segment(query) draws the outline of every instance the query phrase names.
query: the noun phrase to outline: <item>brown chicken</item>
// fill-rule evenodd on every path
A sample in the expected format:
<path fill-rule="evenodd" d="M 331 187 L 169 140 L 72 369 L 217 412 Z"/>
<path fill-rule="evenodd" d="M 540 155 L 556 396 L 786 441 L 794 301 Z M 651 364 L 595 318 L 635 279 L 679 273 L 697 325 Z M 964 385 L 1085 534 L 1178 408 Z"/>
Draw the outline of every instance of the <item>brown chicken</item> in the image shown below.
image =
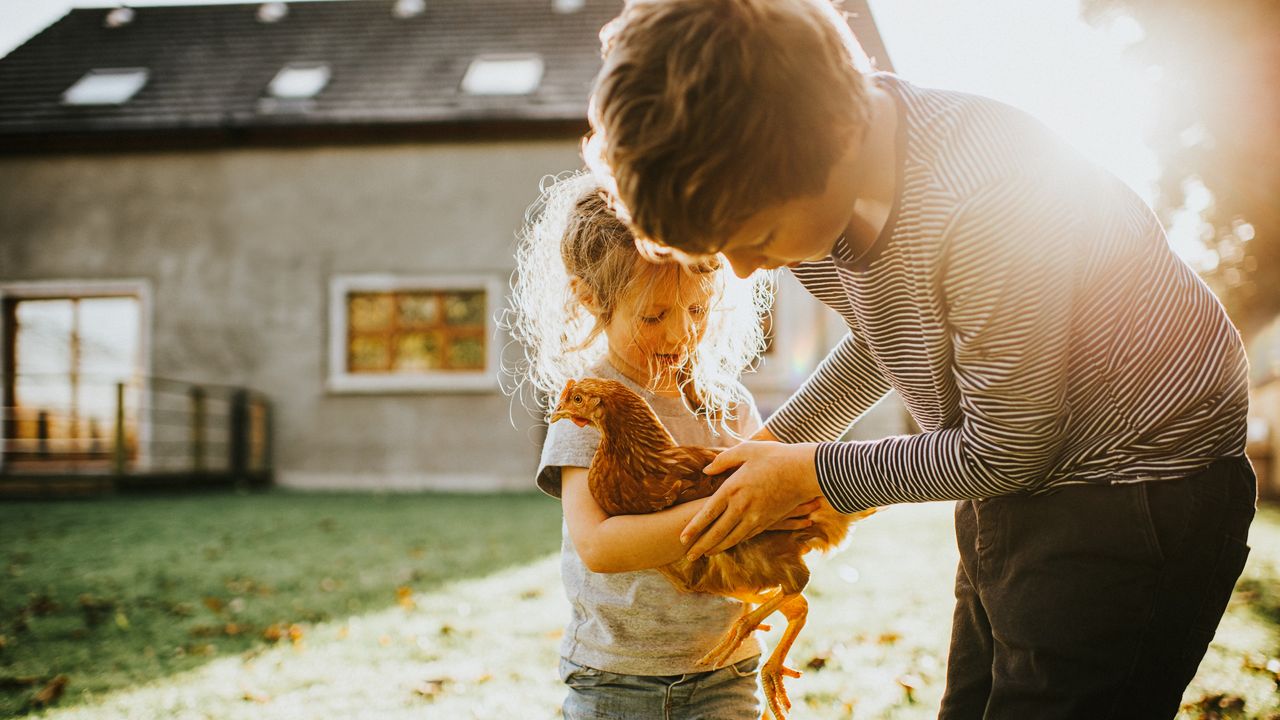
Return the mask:
<path fill-rule="evenodd" d="M 852 522 L 874 511 L 844 516 L 826 504 L 810 515 L 813 525 L 802 530 L 763 532 L 723 552 L 691 562 L 685 559 L 657 569 L 681 590 L 730 596 L 753 606 L 699 663 L 714 667 L 725 661 L 775 610 L 783 613 L 788 623 L 780 641 L 760 671 L 760 679 L 769 711 L 781 720 L 791 705 L 782 683 L 783 676 L 800 677 L 798 672 L 784 666 L 785 656 L 805 623 L 808 607 L 803 592 L 810 575 L 803 556 L 811 550 L 829 550 L 845 539 Z M 680 503 L 710 496 L 731 473 L 708 476 L 701 471 L 718 454 L 714 449 L 677 445 L 647 403 L 619 381 L 588 378 L 568 382 L 550 420 L 568 419 L 581 426 L 592 425 L 600 432 L 600 443 L 588 472 L 588 488 L 599 506 L 609 515 L 649 513 Z"/>

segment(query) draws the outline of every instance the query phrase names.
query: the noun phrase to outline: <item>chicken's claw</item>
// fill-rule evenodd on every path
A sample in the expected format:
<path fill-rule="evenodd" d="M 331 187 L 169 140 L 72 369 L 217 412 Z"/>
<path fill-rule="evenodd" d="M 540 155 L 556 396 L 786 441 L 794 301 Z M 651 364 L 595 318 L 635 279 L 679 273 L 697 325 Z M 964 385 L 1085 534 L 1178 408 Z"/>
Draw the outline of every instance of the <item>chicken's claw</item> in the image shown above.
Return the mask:
<path fill-rule="evenodd" d="M 747 616 L 738 620 L 734 625 L 722 638 L 719 644 L 700 659 L 696 664 L 718 667 L 733 654 L 750 635 L 754 631 L 756 624 L 751 622 Z"/>
<path fill-rule="evenodd" d="M 797 678 L 801 676 L 800 672 L 784 666 L 779 662 L 775 663 L 771 660 L 760 670 L 760 681 L 768 708 L 768 713 L 778 720 L 786 720 L 786 714 L 792 707 L 783 682 L 784 677 Z M 762 720 L 766 719 L 762 714 Z"/>

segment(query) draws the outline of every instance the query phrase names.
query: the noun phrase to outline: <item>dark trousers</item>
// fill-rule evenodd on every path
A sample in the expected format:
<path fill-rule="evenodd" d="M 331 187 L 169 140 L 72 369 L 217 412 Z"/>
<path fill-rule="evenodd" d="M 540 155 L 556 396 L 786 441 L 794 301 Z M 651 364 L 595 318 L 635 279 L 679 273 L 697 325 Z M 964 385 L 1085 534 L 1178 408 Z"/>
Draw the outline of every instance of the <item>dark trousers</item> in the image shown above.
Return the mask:
<path fill-rule="evenodd" d="M 1114 485 L 1074 485 L 1043 496 L 1012 496 L 957 503 L 956 528 L 960 556 L 946 689 L 939 717 L 945 720 L 1041 720 L 1089 718 L 1168 719 L 1176 716 L 1182 695 L 1206 651 L 1249 553 L 1246 540 L 1256 501 L 1256 480 L 1247 459 L 1228 457 L 1185 479 Z"/>

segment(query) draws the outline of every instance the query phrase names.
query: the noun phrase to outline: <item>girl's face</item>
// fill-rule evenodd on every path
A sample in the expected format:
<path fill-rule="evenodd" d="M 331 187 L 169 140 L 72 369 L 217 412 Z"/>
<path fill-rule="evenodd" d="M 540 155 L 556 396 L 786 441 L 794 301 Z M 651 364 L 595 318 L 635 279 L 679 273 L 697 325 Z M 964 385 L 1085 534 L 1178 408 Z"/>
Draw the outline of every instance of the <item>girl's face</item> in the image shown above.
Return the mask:
<path fill-rule="evenodd" d="M 711 276 L 692 275 L 674 266 L 642 270 L 648 276 L 641 279 L 645 291 L 621 298 L 605 330 L 611 359 L 618 368 L 631 378 L 656 390 L 673 391 L 677 389 L 677 371 L 688 363 L 695 349 L 705 334 L 710 306 L 714 299 L 714 290 Z"/>

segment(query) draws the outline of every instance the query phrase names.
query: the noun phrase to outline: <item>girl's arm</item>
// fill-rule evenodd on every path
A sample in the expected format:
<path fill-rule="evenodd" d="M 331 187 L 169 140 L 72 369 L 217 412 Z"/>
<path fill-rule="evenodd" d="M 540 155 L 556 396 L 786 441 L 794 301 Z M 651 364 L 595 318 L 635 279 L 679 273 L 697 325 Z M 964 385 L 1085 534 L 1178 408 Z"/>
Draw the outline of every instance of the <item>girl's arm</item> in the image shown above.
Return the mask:
<path fill-rule="evenodd" d="M 656 568 L 680 560 L 688 550 L 679 541 L 680 532 L 707 500 L 701 499 L 679 504 L 657 512 L 646 514 L 609 516 L 599 507 L 588 488 L 586 468 L 565 466 L 561 470 L 561 499 L 570 537 L 585 566 L 595 573 L 613 573 Z M 815 501 L 798 506 L 789 516 L 773 526 L 769 530 L 793 530 L 813 524 L 806 516 L 819 506 Z"/>
<path fill-rule="evenodd" d="M 653 513 L 645 514 L 609 516 L 599 507 L 588 488 L 586 467 L 561 467 L 561 499 L 570 537 L 585 566 L 593 572 L 612 573 L 655 568 L 677 561 L 686 553 L 679 539 L 680 531 L 701 507 L 705 499 L 684 503 Z"/>

